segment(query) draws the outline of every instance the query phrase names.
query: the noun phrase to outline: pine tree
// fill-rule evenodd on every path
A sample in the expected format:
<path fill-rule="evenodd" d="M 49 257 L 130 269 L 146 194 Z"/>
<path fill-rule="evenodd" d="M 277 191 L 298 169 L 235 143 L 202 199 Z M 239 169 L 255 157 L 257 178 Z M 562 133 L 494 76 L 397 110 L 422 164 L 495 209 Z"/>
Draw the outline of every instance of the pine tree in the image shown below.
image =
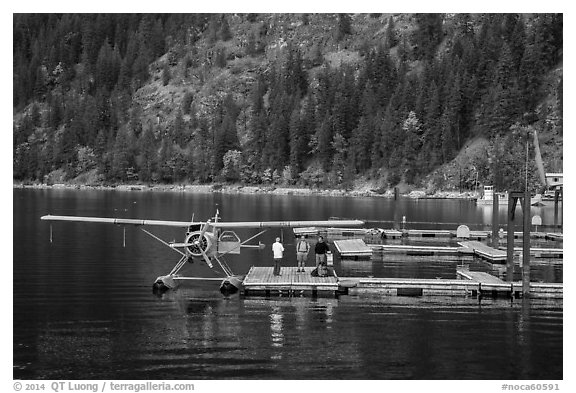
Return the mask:
<path fill-rule="evenodd" d="M 302 170 L 303 164 L 303 159 L 305 155 L 306 147 L 305 131 L 302 123 L 300 119 L 300 114 L 298 108 L 295 108 L 292 112 L 290 118 L 289 129 L 290 165 L 292 173 L 298 173 Z"/>
<path fill-rule="evenodd" d="M 510 46 L 506 43 L 504 43 L 501 51 L 500 58 L 496 66 L 494 78 L 493 80 L 495 85 L 500 85 L 504 89 L 510 88 L 513 84 L 516 77 L 516 67 L 515 67 Z"/>
<path fill-rule="evenodd" d="M 127 172 L 129 167 L 134 167 L 134 140 L 131 131 L 126 127 L 122 127 L 118 131 L 114 145 L 112 164 L 112 176 L 123 181 L 127 180 Z"/>
<path fill-rule="evenodd" d="M 429 90 L 429 100 L 426 109 L 421 153 L 419 159 L 422 162 L 428 162 L 432 168 L 440 163 L 438 155 L 434 153 L 441 147 L 439 139 L 441 134 L 441 119 L 442 111 L 438 87 L 433 80 Z M 456 97 L 450 97 L 452 108 L 452 118 L 458 122 L 457 116 L 459 108 L 458 93 L 457 86 L 454 90 Z"/>
<path fill-rule="evenodd" d="M 151 30 L 150 35 L 150 41 L 149 43 L 151 50 L 153 58 L 157 58 L 161 56 L 165 53 L 165 35 L 163 29 L 162 22 L 161 18 L 157 18 Z"/>
<path fill-rule="evenodd" d="M 219 33 L 219 36 L 222 41 L 227 41 L 231 39 L 232 37 L 232 33 L 231 33 L 229 24 L 225 15 L 223 15 L 221 21 Z"/>
<path fill-rule="evenodd" d="M 388 48 L 392 48 L 396 46 L 398 42 L 395 31 L 394 30 L 394 22 L 392 16 L 390 16 L 388 20 L 388 22 L 386 30 L 386 37 L 385 46 Z"/>
<path fill-rule="evenodd" d="M 326 172 L 330 170 L 331 161 L 331 157 L 333 153 L 332 147 L 333 135 L 332 119 L 327 113 L 323 118 L 317 131 L 316 137 L 317 143 L 316 149 L 318 157 L 322 165 L 322 167 Z"/>
<path fill-rule="evenodd" d="M 416 14 L 415 17 L 418 27 L 418 28 L 413 35 L 413 42 L 417 49 L 417 57 L 420 59 L 425 59 L 429 60 L 433 58 L 438 44 L 439 44 L 442 39 L 443 34 L 442 27 L 442 20 L 443 16 L 440 14 Z"/>
<path fill-rule="evenodd" d="M 520 70 L 519 86 L 523 100 L 525 109 L 529 111 L 534 109 L 542 94 L 541 87 L 542 81 L 542 77 L 546 69 L 544 53 L 548 51 L 544 48 L 549 45 L 544 43 L 541 34 L 537 29 L 537 25 L 533 25 L 528 34 L 524 54 L 521 61 Z"/>
<path fill-rule="evenodd" d="M 348 35 L 352 34 L 351 19 L 349 15 L 347 14 L 338 14 L 338 22 L 336 36 L 336 41 L 340 41 L 344 39 L 346 35 Z"/>
<path fill-rule="evenodd" d="M 417 158 L 421 145 L 422 127 L 414 111 L 411 111 L 404 122 L 402 127 L 405 136 L 404 149 L 404 155 L 403 166 L 405 169 L 405 181 L 409 183 L 413 184 L 416 176 L 420 173 L 421 165 Z"/>
<path fill-rule="evenodd" d="M 140 155 L 139 153 L 137 160 L 139 171 L 139 179 L 146 182 L 151 181 L 153 173 L 155 169 L 156 159 L 156 143 L 151 125 L 148 125 L 144 130 L 138 142 Z"/>
<path fill-rule="evenodd" d="M 347 165 L 348 158 L 347 157 L 349 151 L 348 144 L 343 136 L 337 133 L 335 133 L 333 143 L 332 141 L 332 146 L 334 153 L 331 166 L 332 168 L 332 174 L 331 178 L 332 182 L 331 186 L 346 186 L 352 177 L 352 171 L 349 165 Z"/>
<path fill-rule="evenodd" d="M 158 170 L 160 177 L 162 181 L 170 183 L 174 180 L 174 169 L 172 160 L 173 152 L 173 147 L 171 142 L 166 138 L 162 138 L 161 145 L 159 152 L 158 161 Z"/>
<path fill-rule="evenodd" d="M 372 121 L 372 116 L 365 116 L 367 115 L 361 117 L 358 126 L 353 131 L 349 141 L 349 147 L 354 158 L 352 164 L 356 172 L 363 173 L 371 167 L 371 150 L 373 142 L 373 134 L 375 126 Z"/>
<path fill-rule="evenodd" d="M 239 144 L 235 122 L 230 114 L 226 113 L 223 118 L 221 123 L 216 131 L 214 146 L 214 170 L 219 173 L 222 168 L 223 164 L 223 158 L 227 151 L 239 149 Z"/>
<path fill-rule="evenodd" d="M 163 67 L 162 74 L 162 78 L 163 86 L 167 86 L 169 84 L 171 77 L 171 75 L 169 67 L 167 62 L 165 62 Z"/>

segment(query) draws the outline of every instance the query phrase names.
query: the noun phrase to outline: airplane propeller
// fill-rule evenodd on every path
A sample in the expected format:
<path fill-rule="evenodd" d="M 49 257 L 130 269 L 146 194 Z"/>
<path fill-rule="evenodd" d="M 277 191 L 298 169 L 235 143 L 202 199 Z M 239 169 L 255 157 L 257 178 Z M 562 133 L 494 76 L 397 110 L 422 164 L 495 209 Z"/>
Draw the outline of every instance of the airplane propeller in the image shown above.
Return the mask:
<path fill-rule="evenodd" d="M 211 268 L 213 268 L 213 265 L 210 260 L 205 251 L 201 248 L 200 249 L 200 250 L 205 261 L 207 265 Z"/>

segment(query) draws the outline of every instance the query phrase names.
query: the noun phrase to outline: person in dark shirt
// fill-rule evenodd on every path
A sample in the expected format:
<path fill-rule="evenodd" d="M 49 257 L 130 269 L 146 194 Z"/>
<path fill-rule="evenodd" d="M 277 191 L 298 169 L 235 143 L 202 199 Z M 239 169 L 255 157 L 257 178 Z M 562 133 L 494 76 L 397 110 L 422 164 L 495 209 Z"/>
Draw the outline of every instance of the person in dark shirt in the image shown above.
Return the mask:
<path fill-rule="evenodd" d="M 327 275 L 327 260 L 326 253 L 330 251 L 329 247 L 324 241 L 323 237 L 320 236 L 317 243 L 315 247 L 316 263 L 316 268 L 319 276 L 323 276 Z"/>

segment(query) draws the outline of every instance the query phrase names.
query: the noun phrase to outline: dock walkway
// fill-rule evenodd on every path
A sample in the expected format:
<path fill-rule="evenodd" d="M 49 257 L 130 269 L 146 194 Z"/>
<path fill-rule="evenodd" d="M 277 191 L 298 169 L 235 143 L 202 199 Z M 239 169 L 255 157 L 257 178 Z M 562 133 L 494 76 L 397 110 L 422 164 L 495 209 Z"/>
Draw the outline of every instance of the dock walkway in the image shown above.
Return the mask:
<path fill-rule="evenodd" d="M 372 253 L 372 249 L 366 245 L 363 239 L 350 239 L 348 240 L 335 240 L 334 244 L 337 250 L 343 258 L 350 257 L 371 257 Z"/>
<path fill-rule="evenodd" d="M 506 282 L 497 277 L 485 272 L 481 272 L 465 270 L 457 270 L 457 275 L 465 279 L 485 284 L 506 284 Z M 508 287 L 510 284 L 508 282 Z"/>
<path fill-rule="evenodd" d="M 339 278 L 342 287 L 346 287 L 344 292 L 350 295 L 424 296 L 451 296 L 494 297 L 517 298 L 522 297 L 522 282 L 518 281 L 512 282 L 506 282 L 488 273 L 472 271 L 465 269 L 457 269 L 457 279 L 422 279 L 400 278 Z M 530 296 L 535 298 L 558 299 L 563 299 L 563 283 L 530 283 Z"/>
<path fill-rule="evenodd" d="M 457 243 L 463 247 L 472 249 L 476 255 L 477 255 L 492 262 L 499 261 L 506 261 L 507 257 L 506 251 L 504 251 L 490 247 L 487 245 L 478 241 L 464 241 Z"/>
<path fill-rule="evenodd" d="M 452 255 L 458 255 L 462 254 L 461 247 L 439 246 L 425 246 L 399 245 L 377 244 L 370 244 L 369 247 L 374 251 L 379 251 L 393 253 L 404 253 L 407 255 L 445 255 L 447 254 Z"/>
<path fill-rule="evenodd" d="M 348 277 L 338 277 L 331 269 L 331 275 L 324 277 L 311 277 L 312 267 L 307 267 L 305 273 L 296 273 L 297 267 L 282 267 L 280 276 L 273 276 L 273 267 L 252 267 L 244 279 L 241 294 L 245 296 L 292 296 L 333 297 L 345 294 L 351 295 L 422 296 L 447 296 L 498 297 L 517 298 L 522 297 L 522 281 L 506 282 L 488 273 L 472 271 L 461 269 L 457 269 L 457 279 L 424 279 L 402 278 Z M 563 299 L 563 283 L 531 283 L 530 296 L 538 298 Z"/>
<path fill-rule="evenodd" d="M 339 288 L 338 279 L 333 269 L 329 269 L 331 275 L 324 277 L 313 277 L 311 274 L 313 267 L 306 267 L 304 273 L 297 273 L 297 267 L 290 266 L 281 268 L 280 276 L 273 276 L 273 267 L 251 267 L 243 282 L 243 291 L 245 296 L 256 295 L 295 296 L 309 294 L 316 296 L 326 295 L 333 296 Z"/>

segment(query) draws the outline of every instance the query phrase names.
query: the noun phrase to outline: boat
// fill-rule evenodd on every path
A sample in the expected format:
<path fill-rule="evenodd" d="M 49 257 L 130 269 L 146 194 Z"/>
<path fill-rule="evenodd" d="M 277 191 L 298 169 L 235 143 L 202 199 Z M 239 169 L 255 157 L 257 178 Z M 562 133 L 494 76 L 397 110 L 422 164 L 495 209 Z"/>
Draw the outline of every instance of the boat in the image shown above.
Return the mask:
<path fill-rule="evenodd" d="M 493 205 L 494 196 L 495 192 L 493 186 L 483 186 L 483 193 L 482 197 L 477 199 L 477 205 Z M 508 204 L 508 192 L 497 192 L 498 198 L 498 202 L 500 205 L 504 204 Z"/>
<path fill-rule="evenodd" d="M 483 186 L 483 193 L 482 197 L 477 199 L 477 205 L 493 205 L 494 195 L 498 195 L 498 205 L 508 205 L 508 192 L 495 192 L 493 186 Z M 544 200 L 541 194 L 537 194 L 531 198 L 531 206 L 540 206 L 544 205 L 543 200 Z"/>

